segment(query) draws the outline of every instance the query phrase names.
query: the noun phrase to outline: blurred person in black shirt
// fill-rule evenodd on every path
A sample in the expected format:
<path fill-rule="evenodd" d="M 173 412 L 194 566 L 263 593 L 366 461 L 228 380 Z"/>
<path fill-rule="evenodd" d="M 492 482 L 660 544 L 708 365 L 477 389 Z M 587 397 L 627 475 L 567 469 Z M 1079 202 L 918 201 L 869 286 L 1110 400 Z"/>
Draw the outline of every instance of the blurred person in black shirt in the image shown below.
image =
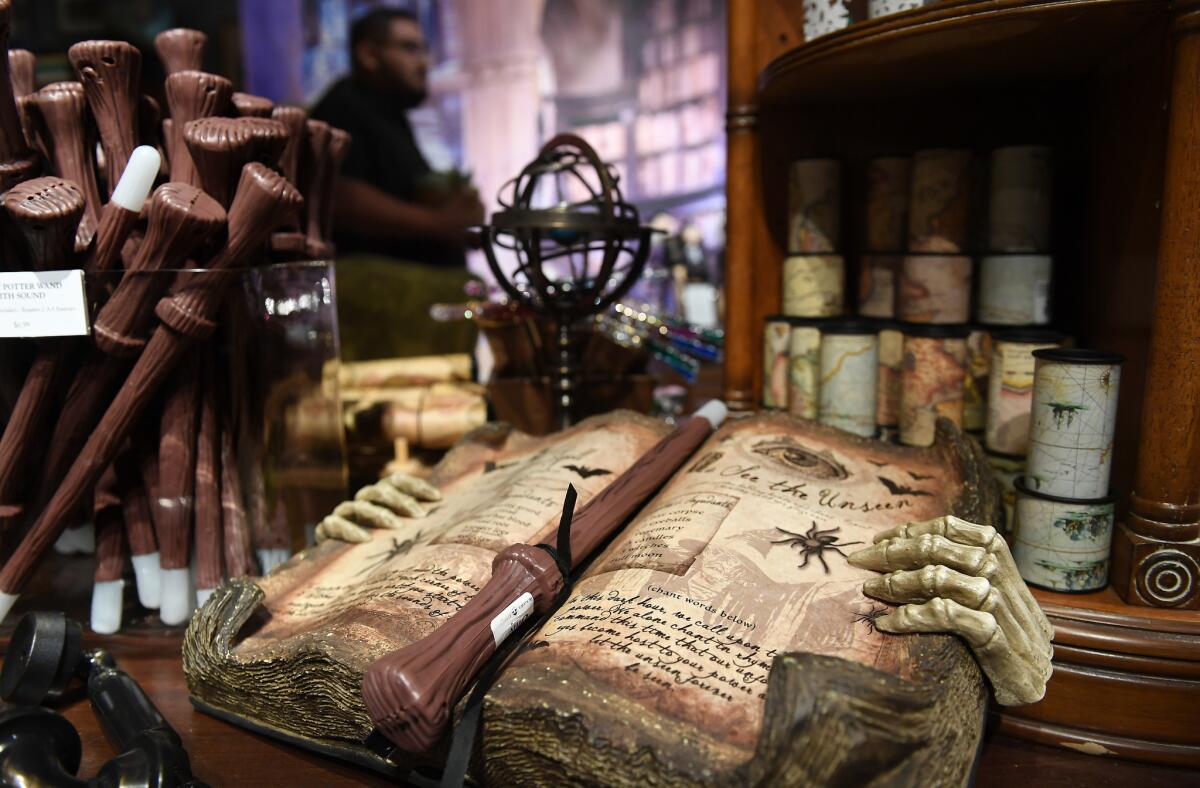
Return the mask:
<path fill-rule="evenodd" d="M 334 204 L 335 240 L 340 254 L 371 253 L 429 265 L 463 267 L 467 228 L 483 222 L 483 207 L 475 190 L 458 186 L 437 188 L 438 180 L 416 144 L 407 113 L 426 99 L 429 53 L 418 19 L 404 10 L 378 9 L 361 17 L 351 28 L 352 73 L 334 84 L 313 109 L 312 116 L 349 132 L 353 139 L 339 179 Z"/>

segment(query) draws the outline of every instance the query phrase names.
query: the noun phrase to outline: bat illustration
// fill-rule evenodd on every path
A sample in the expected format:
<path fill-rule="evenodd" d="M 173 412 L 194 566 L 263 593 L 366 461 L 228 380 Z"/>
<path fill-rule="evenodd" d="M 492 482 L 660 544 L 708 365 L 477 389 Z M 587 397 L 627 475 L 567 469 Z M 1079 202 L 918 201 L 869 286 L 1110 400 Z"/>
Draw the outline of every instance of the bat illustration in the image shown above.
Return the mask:
<path fill-rule="evenodd" d="M 357 575 L 358 576 L 372 572 L 396 557 L 408 553 L 421 537 L 421 533 L 419 531 L 415 536 L 402 542 L 396 538 L 392 538 L 392 545 L 381 552 L 368 557 L 370 561 Z"/>
<path fill-rule="evenodd" d="M 906 471 L 912 479 L 917 481 L 926 480 L 934 478 L 934 475 L 924 475 L 920 474 L 910 471 Z"/>
<path fill-rule="evenodd" d="M 898 484 L 890 479 L 881 476 L 877 476 L 880 482 L 894 495 L 923 496 L 931 497 L 934 495 L 927 491 L 912 488 L 902 484 Z"/>
<path fill-rule="evenodd" d="M 601 468 L 589 468 L 585 466 L 581 466 L 570 464 L 566 464 L 565 468 L 572 471 L 585 479 L 594 476 L 600 476 L 612 474 L 610 470 Z"/>

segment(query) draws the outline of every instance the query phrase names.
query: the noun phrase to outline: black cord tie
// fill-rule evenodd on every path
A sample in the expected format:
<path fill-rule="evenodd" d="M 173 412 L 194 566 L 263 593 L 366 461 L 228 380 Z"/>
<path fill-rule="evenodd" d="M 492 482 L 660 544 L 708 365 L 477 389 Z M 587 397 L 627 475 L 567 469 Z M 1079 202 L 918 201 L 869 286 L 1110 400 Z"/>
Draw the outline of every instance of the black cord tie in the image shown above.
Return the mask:
<path fill-rule="evenodd" d="M 563 577 L 563 585 L 549 609 L 541 616 L 527 620 L 497 651 L 485 665 L 468 698 L 462 715 L 455 727 L 440 784 L 441 788 L 459 788 L 463 785 L 480 727 L 484 698 L 501 670 L 511 657 L 520 650 L 529 634 L 539 629 L 559 608 L 567 599 L 573 586 L 570 529 L 578 493 L 572 485 L 568 485 L 556 538 L 556 548 L 546 544 L 535 545 L 551 554 Z"/>

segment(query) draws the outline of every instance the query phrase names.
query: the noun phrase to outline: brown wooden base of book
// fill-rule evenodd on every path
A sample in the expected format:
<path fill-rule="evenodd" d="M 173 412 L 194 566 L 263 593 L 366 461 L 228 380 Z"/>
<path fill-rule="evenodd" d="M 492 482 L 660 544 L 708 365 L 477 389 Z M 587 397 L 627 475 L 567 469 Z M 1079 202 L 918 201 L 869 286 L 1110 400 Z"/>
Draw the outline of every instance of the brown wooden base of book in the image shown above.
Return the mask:
<path fill-rule="evenodd" d="M 1200 729 L 1197 725 L 1200 702 L 1200 617 L 1194 612 L 1126 606 L 1111 588 L 1083 595 L 1034 591 L 1055 628 L 1055 671 L 1043 701 L 1035 705 L 1002 711 L 1000 729 L 1006 734 L 1095 755 L 1119 757 L 1180 766 L 1200 767 Z"/>

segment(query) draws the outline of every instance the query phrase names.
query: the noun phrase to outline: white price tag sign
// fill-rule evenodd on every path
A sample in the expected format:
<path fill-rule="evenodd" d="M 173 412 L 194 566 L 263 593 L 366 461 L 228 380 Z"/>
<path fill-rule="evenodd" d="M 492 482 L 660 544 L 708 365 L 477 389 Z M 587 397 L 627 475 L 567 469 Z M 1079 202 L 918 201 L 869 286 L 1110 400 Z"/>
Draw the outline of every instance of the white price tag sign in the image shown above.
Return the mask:
<path fill-rule="evenodd" d="M 82 270 L 0 272 L 0 337 L 10 338 L 27 337 L 54 337 L 87 335 L 90 329 Z"/>
<path fill-rule="evenodd" d="M 534 606 L 534 600 L 531 593 L 525 592 L 519 596 L 491 621 L 491 628 L 496 646 L 499 647 L 510 634 L 532 613 Z"/>

